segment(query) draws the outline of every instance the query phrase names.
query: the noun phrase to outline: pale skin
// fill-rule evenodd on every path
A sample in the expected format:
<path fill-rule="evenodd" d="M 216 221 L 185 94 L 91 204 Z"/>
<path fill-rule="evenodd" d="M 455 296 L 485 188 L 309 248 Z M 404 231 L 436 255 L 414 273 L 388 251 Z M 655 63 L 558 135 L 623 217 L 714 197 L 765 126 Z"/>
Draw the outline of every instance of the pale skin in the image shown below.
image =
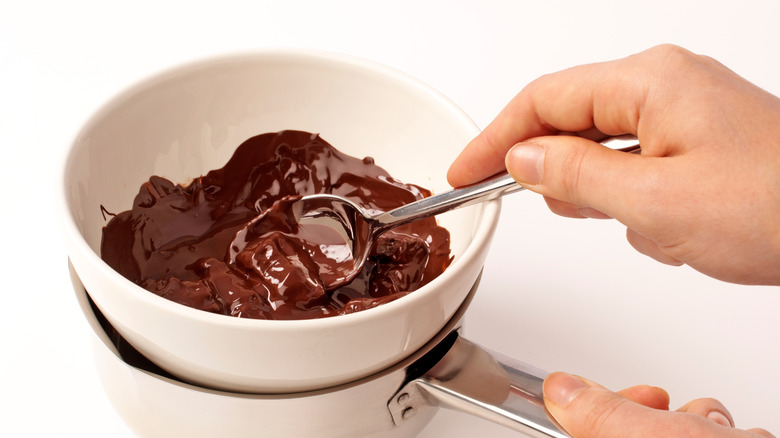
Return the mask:
<path fill-rule="evenodd" d="M 450 167 L 448 178 L 452 186 L 462 186 L 506 170 L 525 188 L 543 195 L 553 213 L 574 218 L 613 218 L 626 226 L 628 242 L 639 252 L 669 265 L 687 265 L 711 277 L 739 284 L 780 285 L 780 126 L 780 99 L 752 84 L 711 58 L 694 54 L 675 46 L 663 45 L 620 60 L 581 66 L 541 77 L 524 88 L 477 137 L 470 142 Z M 556 372 L 545 381 L 545 404 L 558 421 L 574 438 L 642 436 L 772 437 L 763 429 L 737 430 L 728 410 L 716 399 L 695 400 L 675 411 L 669 411 L 667 394 L 658 388 L 636 387 L 615 394 L 587 380 Z M 626 154 L 603 147 L 595 141 L 622 134 L 636 134 L 642 147 L 641 155 Z"/>

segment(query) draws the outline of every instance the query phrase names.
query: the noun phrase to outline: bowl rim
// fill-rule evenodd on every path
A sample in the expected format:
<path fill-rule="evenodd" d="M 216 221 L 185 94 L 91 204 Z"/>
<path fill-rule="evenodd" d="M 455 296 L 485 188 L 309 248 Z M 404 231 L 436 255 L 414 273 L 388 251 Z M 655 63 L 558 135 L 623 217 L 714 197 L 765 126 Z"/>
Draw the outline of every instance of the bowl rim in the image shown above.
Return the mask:
<path fill-rule="evenodd" d="M 181 75 L 191 74 L 198 70 L 222 64 L 233 63 L 282 60 L 292 60 L 345 66 L 358 69 L 402 84 L 439 102 L 442 109 L 446 109 L 466 126 L 472 127 L 475 135 L 479 133 L 479 128 L 469 116 L 451 100 L 426 83 L 406 73 L 378 62 L 340 53 L 319 50 L 292 48 L 268 48 L 206 57 L 175 65 L 137 81 L 109 99 L 90 115 L 69 144 L 60 172 L 59 209 L 65 215 L 62 226 L 66 239 L 70 241 L 69 251 L 77 251 L 90 265 L 95 266 L 111 278 L 111 282 L 124 289 L 134 299 L 182 318 L 228 328 L 251 329 L 266 329 L 271 327 L 276 331 L 290 331 L 307 330 L 325 326 L 332 328 L 361 324 L 364 320 L 377 318 L 382 313 L 396 314 L 419 301 L 425 299 L 426 291 L 446 282 L 455 275 L 460 266 L 466 266 L 490 240 L 498 221 L 501 205 L 499 198 L 469 208 L 479 209 L 477 215 L 479 219 L 470 242 L 460 256 L 440 275 L 424 286 L 400 298 L 373 308 L 353 313 L 324 318 L 283 320 L 272 320 L 241 318 L 203 311 L 161 297 L 135 284 L 107 265 L 88 243 L 79 229 L 70 206 L 71 199 L 68 182 L 80 140 L 95 125 L 114 109 L 139 93 Z M 74 262 L 74 269 L 79 273 L 79 268 Z"/>

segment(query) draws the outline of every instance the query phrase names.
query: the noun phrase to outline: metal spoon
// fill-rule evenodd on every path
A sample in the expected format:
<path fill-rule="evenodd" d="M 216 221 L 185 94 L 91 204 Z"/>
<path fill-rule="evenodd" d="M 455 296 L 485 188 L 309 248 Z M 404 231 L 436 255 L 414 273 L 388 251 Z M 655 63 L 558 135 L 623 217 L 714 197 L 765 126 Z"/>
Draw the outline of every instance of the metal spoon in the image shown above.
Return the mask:
<path fill-rule="evenodd" d="M 329 284 L 325 284 L 326 290 L 332 290 L 352 281 L 363 268 L 374 242 L 378 236 L 390 229 L 416 220 L 432 216 L 455 209 L 495 199 L 524 189 L 510 175 L 503 173 L 475 184 L 455 189 L 407 204 L 390 211 L 375 215 L 368 214 L 363 208 L 352 201 L 340 196 L 329 194 L 318 194 L 305 196 L 294 202 L 291 207 L 294 218 L 301 225 L 310 224 L 328 227 L 339 234 L 351 251 L 353 262 L 351 268 Z M 631 146 L 616 149 L 624 152 L 637 153 L 641 151 L 639 144 L 635 143 L 637 137 L 629 136 L 607 138 L 602 144 L 607 145 L 616 142 L 633 142 Z"/>

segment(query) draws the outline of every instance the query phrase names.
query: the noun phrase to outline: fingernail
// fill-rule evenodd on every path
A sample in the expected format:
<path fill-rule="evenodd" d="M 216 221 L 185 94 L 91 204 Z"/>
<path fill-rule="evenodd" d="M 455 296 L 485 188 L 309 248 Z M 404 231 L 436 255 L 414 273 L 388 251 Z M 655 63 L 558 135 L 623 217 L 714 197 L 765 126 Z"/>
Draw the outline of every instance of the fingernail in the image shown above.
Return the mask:
<path fill-rule="evenodd" d="M 707 418 L 712 421 L 721 425 L 728 427 L 733 427 L 729 419 L 722 413 L 718 411 L 712 411 L 707 414 Z"/>
<path fill-rule="evenodd" d="M 564 407 L 571 403 L 578 395 L 589 386 L 580 379 L 572 375 L 566 373 L 556 372 L 547 377 L 543 386 L 544 395 L 546 399 L 559 406 Z"/>
<path fill-rule="evenodd" d="M 544 149 L 537 145 L 520 143 L 511 148 L 506 157 L 505 162 L 508 171 L 517 181 L 532 184 L 540 184 L 542 181 L 544 166 Z"/>
<path fill-rule="evenodd" d="M 580 208 L 577 212 L 580 215 L 586 218 L 597 219 L 611 219 L 613 218 L 600 211 L 590 207 Z"/>

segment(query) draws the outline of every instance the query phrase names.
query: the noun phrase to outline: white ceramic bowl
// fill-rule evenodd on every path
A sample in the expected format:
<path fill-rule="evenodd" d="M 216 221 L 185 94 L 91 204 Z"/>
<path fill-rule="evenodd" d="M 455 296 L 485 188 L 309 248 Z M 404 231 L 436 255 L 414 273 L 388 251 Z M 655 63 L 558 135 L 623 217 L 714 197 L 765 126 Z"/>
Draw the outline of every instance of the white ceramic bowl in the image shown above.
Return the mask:
<path fill-rule="evenodd" d="M 404 298 L 363 312 L 319 320 L 282 321 L 248 320 L 207 313 L 166 300 L 137 286 L 107 266 L 98 255 L 104 219 L 100 206 L 114 212 L 129 209 L 140 185 L 155 173 L 181 183 L 223 165 L 242 141 L 261 133 L 292 129 L 314 132 L 344 152 L 358 157 L 371 156 L 395 177 L 439 191 L 448 189 L 444 175 L 451 160 L 479 130 L 454 104 L 424 84 L 384 66 L 340 55 L 299 51 L 267 51 L 208 60 L 177 68 L 142 82 L 111 101 L 90 120 L 76 138 L 64 166 L 61 213 L 64 218 L 66 241 L 72 264 L 88 291 L 113 326 L 145 356 L 181 379 L 224 390 L 260 393 L 283 393 L 324 388 L 364 377 L 394 364 L 426 343 L 446 322 L 458 308 L 480 273 L 499 214 L 498 200 L 439 216 L 439 223 L 450 230 L 455 261 L 439 278 Z"/>

